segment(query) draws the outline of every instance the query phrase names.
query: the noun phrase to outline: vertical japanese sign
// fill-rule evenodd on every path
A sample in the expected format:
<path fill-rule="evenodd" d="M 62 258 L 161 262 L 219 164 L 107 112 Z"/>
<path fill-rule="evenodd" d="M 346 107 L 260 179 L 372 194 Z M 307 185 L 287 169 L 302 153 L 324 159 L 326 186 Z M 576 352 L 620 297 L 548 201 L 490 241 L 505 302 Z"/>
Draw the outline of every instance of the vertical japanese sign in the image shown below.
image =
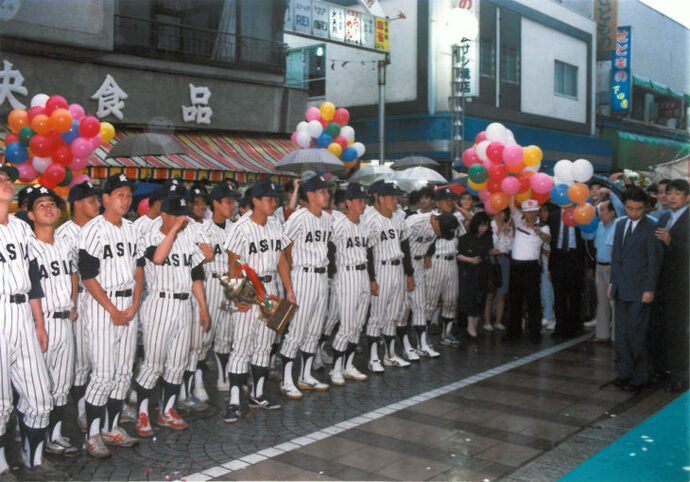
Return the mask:
<path fill-rule="evenodd" d="M 346 13 L 346 24 L 345 41 L 348 43 L 361 44 L 361 34 L 360 13 L 355 11 L 347 10 Z"/>
<path fill-rule="evenodd" d="M 307 34 L 311 34 L 312 12 L 312 4 L 311 0 L 292 0 L 293 7 L 294 27 L 296 32 Z"/>
<path fill-rule="evenodd" d="M 379 50 L 389 51 L 389 22 L 387 18 L 376 17 L 376 49 Z"/>
<path fill-rule="evenodd" d="M 632 100 L 631 49 L 631 27 L 617 27 L 616 42 L 612 57 L 611 84 L 611 113 L 625 113 L 630 112 Z"/>
<path fill-rule="evenodd" d="M 329 10 L 328 5 L 318 2 L 313 2 L 312 9 L 312 27 L 313 35 L 319 37 L 328 38 L 329 34 Z"/>
<path fill-rule="evenodd" d="M 594 18 L 597 25 L 597 60 L 601 61 L 609 59 L 612 51 L 615 49 L 616 39 L 616 32 L 618 19 L 617 15 L 618 11 L 618 0 L 594 0 Z"/>
<path fill-rule="evenodd" d="M 361 21 L 361 42 L 364 47 L 375 48 L 375 18 L 370 16 L 363 15 L 360 19 Z"/>
<path fill-rule="evenodd" d="M 329 35 L 331 39 L 341 41 L 345 41 L 345 10 L 341 8 L 337 7 L 329 7 Z"/>

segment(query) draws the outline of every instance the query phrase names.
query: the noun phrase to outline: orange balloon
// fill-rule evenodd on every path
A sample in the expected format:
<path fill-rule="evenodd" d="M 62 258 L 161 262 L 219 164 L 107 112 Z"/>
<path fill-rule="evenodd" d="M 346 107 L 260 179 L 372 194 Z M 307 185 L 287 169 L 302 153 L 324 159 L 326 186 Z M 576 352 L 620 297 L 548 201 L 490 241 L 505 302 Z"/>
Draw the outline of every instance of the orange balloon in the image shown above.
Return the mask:
<path fill-rule="evenodd" d="M 522 193 L 515 194 L 514 198 L 517 203 L 521 203 L 531 198 L 532 194 L 532 191 L 530 187 L 528 190 Z"/>
<path fill-rule="evenodd" d="M 571 201 L 576 204 L 581 204 L 586 202 L 589 196 L 589 189 L 586 185 L 582 183 L 576 182 L 571 185 L 568 189 L 568 196 Z"/>
<path fill-rule="evenodd" d="M 59 133 L 63 133 L 68 131 L 72 126 L 73 118 L 71 113 L 66 109 L 55 109 L 50 116 L 50 125 L 53 129 Z"/>
<path fill-rule="evenodd" d="M 499 191 L 492 194 L 489 199 L 489 206 L 496 211 L 500 211 L 506 208 L 510 201 L 510 196 L 504 193 Z"/>
<path fill-rule="evenodd" d="M 50 133 L 51 127 L 49 117 L 43 114 L 39 114 L 34 116 L 31 122 L 31 126 L 36 133 L 42 135 L 46 135 Z"/>
<path fill-rule="evenodd" d="M 22 109 L 16 109 L 11 111 L 8 117 L 8 122 L 10 127 L 13 132 L 19 131 L 20 129 L 29 125 L 27 112 Z"/>
<path fill-rule="evenodd" d="M 593 206 L 588 203 L 586 203 L 578 206 L 574 209 L 573 216 L 574 219 L 577 224 L 584 225 L 589 223 L 593 220 L 595 213 Z"/>
<path fill-rule="evenodd" d="M 514 174 L 519 174 L 525 167 L 524 163 L 520 162 L 519 164 L 513 165 L 505 164 L 506 167 L 509 173 Z"/>

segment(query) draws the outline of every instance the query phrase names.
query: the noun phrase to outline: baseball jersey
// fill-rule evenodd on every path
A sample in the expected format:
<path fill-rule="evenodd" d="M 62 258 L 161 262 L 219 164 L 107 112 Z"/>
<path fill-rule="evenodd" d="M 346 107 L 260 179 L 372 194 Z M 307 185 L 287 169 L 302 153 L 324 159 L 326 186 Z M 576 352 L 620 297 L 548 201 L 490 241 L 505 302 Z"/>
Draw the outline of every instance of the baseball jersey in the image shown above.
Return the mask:
<path fill-rule="evenodd" d="M 217 224 L 211 219 L 206 221 L 202 224 L 200 229 L 209 240 L 213 250 L 214 256 L 212 260 L 204 264 L 204 268 L 207 278 L 216 273 L 224 275 L 228 273 L 228 256 L 224 248 L 224 245 L 232 229 L 233 223 L 226 219 L 222 227 Z"/>
<path fill-rule="evenodd" d="M 188 224 L 185 229 L 185 231 L 189 230 L 189 233 L 193 233 L 193 238 L 197 244 L 210 244 L 210 241 L 206 233 L 202 228 L 202 224 L 196 221 L 190 217 L 188 217 Z M 159 216 L 154 219 L 149 231 L 160 231 L 162 224 L 162 218 L 163 217 Z"/>
<path fill-rule="evenodd" d="M 332 216 L 323 210 L 319 218 L 307 209 L 299 209 L 289 217 L 284 226 L 285 235 L 294 242 L 292 249 L 292 256 L 293 266 L 318 267 L 324 267 L 328 265 L 327 255 L 328 251 L 327 243 L 332 237 L 331 227 L 332 223 Z"/>
<path fill-rule="evenodd" d="M 2 281 L 0 285 L 0 295 L 26 294 L 32 289 L 32 280 L 30 276 L 30 263 L 36 267 L 36 262 L 29 257 L 29 239 L 35 236 L 27 223 L 13 216 L 9 216 L 7 225 L 0 224 L 0 263 L 2 263 Z"/>
<path fill-rule="evenodd" d="M 79 272 L 83 279 L 90 279 L 95 278 L 104 290 L 125 289 L 133 288 L 135 284 L 134 275 L 138 260 L 143 254 L 143 250 L 137 246 L 138 235 L 132 223 L 123 218 L 120 227 L 116 226 L 105 219 L 102 214 L 87 222 L 80 232 L 79 237 L 79 255 L 78 262 Z"/>
<path fill-rule="evenodd" d="M 408 231 L 404 219 L 400 216 L 393 214 L 390 218 L 383 215 L 376 210 L 370 216 L 367 221 L 369 245 L 373 248 L 374 259 L 377 261 L 388 261 L 402 259 L 403 254 L 400 243 L 408 238 Z"/>
<path fill-rule="evenodd" d="M 191 293 L 193 280 L 192 273 L 196 267 L 195 279 L 200 279 L 204 276 L 200 266 L 204 259 L 204 255 L 194 241 L 193 234 L 188 232 L 186 228 L 178 232 L 167 257 L 161 264 L 155 264 L 152 259 L 157 247 L 162 243 L 166 236 L 160 230 L 150 231 L 141 238 L 144 243 L 146 256 L 145 273 L 146 288 L 148 293 L 162 292 L 175 293 Z"/>
<path fill-rule="evenodd" d="M 291 241 L 283 231 L 279 222 L 269 217 L 264 226 L 257 224 L 249 217 L 242 217 L 233 227 L 232 231 L 224 243 L 224 249 L 239 256 L 239 261 L 251 267 L 260 276 L 272 275 L 276 273 L 281 251 L 288 247 Z"/>
<path fill-rule="evenodd" d="M 457 255 L 457 238 L 465 234 L 466 230 L 463 223 L 465 218 L 460 212 L 453 212 L 458 221 L 458 226 L 455 231 L 455 236 L 451 239 L 438 238 L 435 243 L 435 255 L 447 256 L 449 255 Z M 441 213 L 437 210 L 433 210 L 433 214 L 438 215 Z"/>
<path fill-rule="evenodd" d="M 333 226 L 333 242 L 336 248 L 335 255 L 335 259 L 336 267 L 347 266 L 353 266 L 367 263 L 368 234 L 367 229 L 361 220 L 356 224 L 351 221 L 346 215 L 334 211 L 333 215 L 334 219 Z"/>
<path fill-rule="evenodd" d="M 78 261 L 78 249 L 79 235 L 81 227 L 76 224 L 72 220 L 68 220 L 57 228 L 54 235 L 56 239 L 61 239 L 67 243 L 73 251 L 74 259 Z M 78 268 L 75 264 L 75 270 Z M 80 285 L 81 283 L 81 277 L 80 279 Z"/>
<path fill-rule="evenodd" d="M 157 218 L 152 218 L 147 215 L 143 215 L 136 219 L 133 224 L 139 236 L 142 236 L 148 232 L 152 230 L 157 220 L 161 219 L 159 215 Z"/>
<path fill-rule="evenodd" d="M 412 257 L 424 256 L 432 242 L 436 239 L 436 235 L 430 223 L 431 213 L 415 213 L 408 217 L 405 221 L 409 234 L 410 253 Z"/>
<path fill-rule="evenodd" d="M 76 272 L 77 260 L 76 252 L 70 244 L 63 238 L 55 237 L 52 245 L 32 237 L 29 242 L 30 258 L 35 258 L 37 263 L 41 286 L 44 294 L 41 304 L 42 312 L 55 311 L 69 311 L 74 305 L 72 298 L 72 274 Z"/>

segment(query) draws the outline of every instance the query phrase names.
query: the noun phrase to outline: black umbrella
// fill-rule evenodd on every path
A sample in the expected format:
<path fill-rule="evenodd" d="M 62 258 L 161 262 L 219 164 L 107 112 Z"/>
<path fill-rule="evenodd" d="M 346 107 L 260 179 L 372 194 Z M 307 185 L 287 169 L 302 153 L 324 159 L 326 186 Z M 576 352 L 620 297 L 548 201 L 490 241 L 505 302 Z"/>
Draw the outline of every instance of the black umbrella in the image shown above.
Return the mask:
<path fill-rule="evenodd" d="M 426 167 L 438 167 L 439 163 L 427 157 L 421 156 L 408 156 L 395 161 L 390 167 L 397 170 L 405 169 L 413 167 L 417 167 L 421 166 Z"/>
<path fill-rule="evenodd" d="M 169 135 L 150 133 L 136 134 L 130 135 L 120 140 L 107 154 L 105 158 L 131 157 L 153 155 L 186 154 L 186 150 Z"/>
<path fill-rule="evenodd" d="M 341 160 L 326 149 L 313 149 L 302 149 L 291 152 L 281 159 L 274 167 L 279 170 L 294 173 L 301 173 L 308 170 L 317 172 L 330 173 L 337 175 L 344 173 L 346 169 L 345 165 Z"/>

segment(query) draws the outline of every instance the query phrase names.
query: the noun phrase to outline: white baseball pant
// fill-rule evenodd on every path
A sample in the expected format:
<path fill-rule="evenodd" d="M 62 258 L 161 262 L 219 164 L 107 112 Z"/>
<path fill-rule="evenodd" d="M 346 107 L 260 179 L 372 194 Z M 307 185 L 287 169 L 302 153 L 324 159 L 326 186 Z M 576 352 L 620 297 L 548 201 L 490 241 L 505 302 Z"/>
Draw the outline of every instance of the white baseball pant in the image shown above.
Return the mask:
<path fill-rule="evenodd" d="M 405 301 L 406 285 L 402 263 L 394 265 L 389 262 L 383 264 L 379 260 L 376 264 L 376 279 L 378 286 L 378 296 L 371 296 L 371 315 L 367 327 L 366 334 L 371 337 L 386 336 L 396 336 L 396 327 L 402 316 Z"/>
<path fill-rule="evenodd" d="M 298 308 L 288 327 L 288 333 L 284 335 L 281 350 L 281 355 L 294 360 L 298 350 L 311 354 L 315 353 L 322 330 L 327 298 L 327 273 L 316 273 L 310 268 L 295 267 L 291 273 L 291 279 Z"/>
<path fill-rule="evenodd" d="M 433 255 L 431 266 L 427 272 L 427 308 L 426 317 L 430 319 L 438 304 L 440 297 L 442 301 L 441 317 L 452 319 L 456 318 L 456 313 L 457 301 L 459 293 L 459 285 L 457 261 L 451 254 L 447 260 L 445 255 Z"/>
<path fill-rule="evenodd" d="M 427 300 L 427 271 L 424 267 L 424 260 L 413 260 L 412 263 L 414 271 L 413 279 L 414 281 L 414 289 L 407 293 L 407 297 L 409 308 L 412 314 L 411 326 L 426 326 Z"/>
<path fill-rule="evenodd" d="M 53 318 L 54 312 L 44 312 L 43 313 L 46 332 L 48 336 L 48 347 L 44 356 L 51 382 L 51 395 L 56 406 L 63 406 L 67 404 L 69 392 L 72 386 L 74 375 L 75 349 L 72 322 L 69 318 Z"/>
<path fill-rule="evenodd" d="M 336 274 L 333 294 L 333 298 L 338 300 L 337 307 L 338 317 L 340 321 L 339 328 L 335 335 L 332 346 L 335 351 L 345 352 L 349 343 L 358 343 L 360 334 L 365 323 L 370 301 L 370 283 L 368 274 L 366 270 L 356 270 L 351 266 L 341 266 Z"/>

